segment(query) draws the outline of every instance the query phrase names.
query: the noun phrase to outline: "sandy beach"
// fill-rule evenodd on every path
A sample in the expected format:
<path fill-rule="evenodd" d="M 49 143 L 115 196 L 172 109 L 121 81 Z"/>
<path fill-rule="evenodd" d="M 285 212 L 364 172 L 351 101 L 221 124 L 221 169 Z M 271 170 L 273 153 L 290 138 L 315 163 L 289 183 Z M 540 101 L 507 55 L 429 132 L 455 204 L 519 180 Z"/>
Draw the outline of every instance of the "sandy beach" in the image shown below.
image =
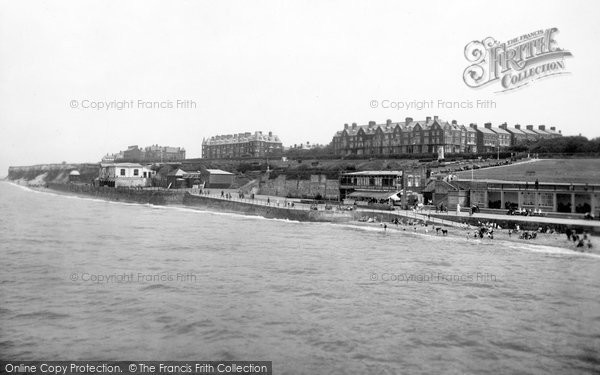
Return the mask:
<path fill-rule="evenodd" d="M 475 238 L 474 234 L 479 228 L 472 225 L 465 225 L 461 227 L 438 226 L 448 231 L 446 235 L 439 231 L 434 230 L 437 225 L 425 225 L 421 222 L 411 225 L 401 223 L 397 225 L 391 223 L 373 222 L 363 222 L 357 221 L 351 223 L 354 225 L 379 230 L 383 233 L 394 235 L 409 235 L 424 236 L 450 239 L 456 241 L 463 241 L 466 243 L 477 243 L 486 246 L 492 245 L 498 242 L 508 242 L 530 246 L 535 246 L 552 247 L 577 252 L 582 252 L 600 255 L 598 248 L 598 240 L 589 234 L 588 235 L 593 248 L 584 247 L 576 248 L 576 242 L 568 240 L 565 233 L 537 233 L 535 239 L 527 239 L 519 238 L 523 231 L 516 233 L 514 231 L 509 235 L 509 229 L 494 229 L 493 235 L 493 239 L 486 235 L 482 238 Z M 387 224 L 387 228 L 382 227 Z"/>

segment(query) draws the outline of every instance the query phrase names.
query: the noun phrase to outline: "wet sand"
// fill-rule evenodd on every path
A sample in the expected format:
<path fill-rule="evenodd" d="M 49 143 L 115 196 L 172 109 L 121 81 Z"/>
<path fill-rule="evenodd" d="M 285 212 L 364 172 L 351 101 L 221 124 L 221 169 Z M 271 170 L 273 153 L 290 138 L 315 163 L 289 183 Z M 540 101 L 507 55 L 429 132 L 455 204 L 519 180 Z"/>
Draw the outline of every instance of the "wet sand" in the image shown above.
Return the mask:
<path fill-rule="evenodd" d="M 598 239 L 588 234 L 592 244 L 591 250 L 586 245 L 582 248 L 576 248 L 577 243 L 567 239 L 566 233 L 537 233 L 536 239 L 520 239 L 519 237 L 524 231 L 517 233 L 508 234 L 508 229 L 494 229 L 494 234 L 493 239 L 486 235 L 482 238 L 475 238 L 474 235 L 479 228 L 475 226 L 453 227 L 439 226 L 448 231 L 445 237 L 440 229 L 438 233 L 433 225 L 424 226 L 421 222 L 415 225 L 401 224 L 397 225 L 390 223 L 372 222 L 374 223 L 356 221 L 351 224 L 366 227 L 375 228 L 389 234 L 400 235 L 417 235 L 444 238 L 450 237 L 454 240 L 462 240 L 466 242 L 475 242 L 484 245 L 489 245 L 499 241 L 509 242 L 522 244 L 530 246 L 545 246 L 566 249 L 576 252 L 583 252 L 596 254 L 600 254 Z M 383 224 L 388 226 L 384 231 Z"/>

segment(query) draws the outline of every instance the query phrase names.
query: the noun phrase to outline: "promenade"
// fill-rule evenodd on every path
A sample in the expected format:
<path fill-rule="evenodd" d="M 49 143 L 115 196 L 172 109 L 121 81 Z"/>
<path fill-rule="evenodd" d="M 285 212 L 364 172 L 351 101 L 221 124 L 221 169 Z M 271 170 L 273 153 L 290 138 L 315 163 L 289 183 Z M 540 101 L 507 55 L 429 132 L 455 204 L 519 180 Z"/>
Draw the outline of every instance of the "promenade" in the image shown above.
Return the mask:
<path fill-rule="evenodd" d="M 483 221 L 501 221 L 524 222 L 536 223 L 552 225 L 586 226 L 600 229 L 600 220 L 592 220 L 576 219 L 547 216 L 528 216 L 512 215 L 489 213 L 476 213 L 471 216 L 468 212 L 462 212 L 450 211 L 443 213 L 432 211 L 423 210 L 422 213 L 426 216 L 429 212 L 432 217 L 443 218 L 447 218 L 447 220 L 473 219 L 474 218 Z"/>
<path fill-rule="evenodd" d="M 564 225 L 574 227 L 587 227 L 596 232 L 600 231 L 600 220 L 589 220 L 542 216 L 515 216 L 503 214 L 487 213 L 478 213 L 471 215 L 467 212 L 450 211 L 442 213 L 426 208 L 422 210 L 402 210 L 398 207 L 389 211 L 373 209 L 362 206 L 354 206 L 353 211 L 357 213 L 357 217 L 364 217 L 373 218 L 380 222 L 389 222 L 393 216 L 413 220 L 429 221 L 430 223 L 452 227 L 462 227 L 463 223 L 472 220 L 500 222 L 529 223 L 543 225 Z M 319 211 L 326 210 L 325 204 L 312 205 L 305 203 L 301 203 L 301 199 L 264 195 L 255 195 L 253 200 L 248 197 L 240 198 L 237 189 L 208 189 L 209 193 L 195 194 L 215 199 L 241 202 L 258 205 L 282 208 L 293 210 L 311 210 L 311 206 Z M 341 205 L 332 203 L 330 211 L 339 211 L 346 212 L 346 210 L 340 210 Z M 227 198 L 227 194 L 231 194 L 231 198 Z M 220 195 L 222 190 L 224 196 Z"/>

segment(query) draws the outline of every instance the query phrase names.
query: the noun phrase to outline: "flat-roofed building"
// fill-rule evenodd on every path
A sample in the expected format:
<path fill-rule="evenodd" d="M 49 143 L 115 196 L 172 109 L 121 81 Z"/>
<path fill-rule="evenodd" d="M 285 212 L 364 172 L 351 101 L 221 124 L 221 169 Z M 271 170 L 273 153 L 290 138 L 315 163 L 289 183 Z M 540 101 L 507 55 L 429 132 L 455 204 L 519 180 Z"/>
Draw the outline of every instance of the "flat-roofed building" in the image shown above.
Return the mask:
<path fill-rule="evenodd" d="M 575 183 L 536 182 L 492 180 L 459 180 L 455 181 L 470 186 L 470 202 L 483 208 L 507 209 L 516 207 L 534 210 L 540 209 L 544 212 L 577 213 L 582 214 L 591 213 L 597 217 L 600 213 L 600 185 Z"/>
<path fill-rule="evenodd" d="M 202 173 L 205 188 L 229 188 L 233 185 L 235 176 L 234 174 L 223 170 L 217 169 L 207 169 Z"/>
<path fill-rule="evenodd" d="M 339 180 L 340 199 L 353 198 L 360 198 L 360 200 L 370 199 L 379 201 L 388 199 L 393 195 L 399 192 L 402 188 L 403 171 L 363 171 L 361 172 L 341 173 Z"/>

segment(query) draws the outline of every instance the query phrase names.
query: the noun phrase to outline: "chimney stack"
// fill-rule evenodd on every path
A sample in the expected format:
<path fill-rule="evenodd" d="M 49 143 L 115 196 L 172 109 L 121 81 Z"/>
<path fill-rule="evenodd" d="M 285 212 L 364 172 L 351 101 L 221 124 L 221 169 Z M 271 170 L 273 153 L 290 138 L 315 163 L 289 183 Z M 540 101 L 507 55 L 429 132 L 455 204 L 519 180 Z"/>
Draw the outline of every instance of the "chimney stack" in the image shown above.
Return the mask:
<path fill-rule="evenodd" d="M 273 133 L 272 135 L 272 131 L 269 131 L 268 135 L 270 136 L 268 137 L 272 137 Z"/>
<path fill-rule="evenodd" d="M 431 117 L 429 116 L 427 116 L 426 119 L 426 123 L 427 123 L 431 121 Z"/>
<path fill-rule="evenodd" d="M 526 129 L 529 130 L 533 130 L 533 125 L 526 125 Z"/>
<path fill-rule="evenodd" d="M 387 119 L 386 121 L 386 125 L 389 125 L 387 126 L 391 125 L 392 121 L 391 119 Z"/>
<path fill-rule="evenodd" d="M 357 123 L 353 122 L 355 123 L 352 123 L 352 129 L 356 129 L 357 127 Z"/>
<path fill-rule="evenodd" d="M 368 126 L 369 124 L 369 128 L 373 127 L 377 124 L 376 123 L 375 121 L 369 121 Z"/>
<path fill-rule="evenodd" d="M 484 128 L 491 129 L 492 125 L 492 124 L 488 122 L 489 123 L 485 123 L 484 125 L 486 127 Z"/>
<path fill-rule="evenodd" d="M 409 117 L 406 117 L 405 119 L 405 123 L 408 124 L 412 122 L 413 122 L 413 118 Z"/>
<path fill-rule="evenodd" d="M 562 134 L 562 131 L 560 130 L 557 132 L 560 134 Z"/>
<path fill-rule="evenodd" d="M 470 126 L 471 128 L 476 129 L 477 129 L 477 124 L 475 123 L 471 123 Z"/>
<path fill-rule="evenodd" d="M 348 127 L 349 127 L 347 123 L 344 124 L 344 129 L 348 129 Z"/>
<path fill-rule="evenodd" d="M 549 130 L 556 131 L 556 127 L 554 126 L 553 126 L 549 128 L 551 129 Z"/>
<path fill-rule="evenodd" d="M 544 131 L 545 129 L 545 125 L 540 125 L 539 124 L 538 129 Z"/>
<path fill-rule="evenodd" d="M 434 117 L 434 121 L 438 121 L 438 117 L 436 114 Z"/>
<path fill-rule="evenodd" d="M 516 124 L 515 126 L 514 124 L 515 129 L 519 129 L 520 130 L 521 129 L 521 125 L 520 124 Z"/>
<path fill-rule="evenodd" d="M 499 124 L 499 128 L 501 128 L 505 130 L 507 129 L 507 123 L 506 122 L 502 123 L 500 126 Z"/>
<path fill-rule="evenodd" d="M 457 120 L 452 120 L 452 125 L 457 125 Z"/>

